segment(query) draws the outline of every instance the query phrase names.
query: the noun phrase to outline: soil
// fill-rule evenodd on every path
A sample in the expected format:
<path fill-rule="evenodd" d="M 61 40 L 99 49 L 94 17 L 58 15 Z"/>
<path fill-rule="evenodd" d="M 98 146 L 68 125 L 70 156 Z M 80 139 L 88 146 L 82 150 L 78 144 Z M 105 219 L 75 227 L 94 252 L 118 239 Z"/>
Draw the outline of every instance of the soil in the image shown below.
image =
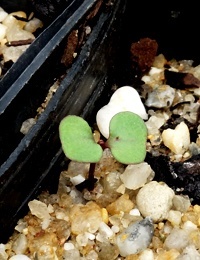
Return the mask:
<path fill-rule="evenodd" d="M 156 131 L 153 142 L 149 135 L 147 143 L 147 155 L 145 160 L 151 167 L 155 174 L 153 181 L 166 183 L 176 194 L 188 199 L 190 203 L 186 211 L 180 211 L 176 208 L 169 209 L 181 215 L 179 221 L 175 223 L 175 218 L 168 218 L 154 223 L 154 233 L 151 243 L 141 252 L 125 257 L 121 256 L 115 242 L 115 234 L 126 228 L 131 223 L 144 217 L 140 215 L 128 214 L 137 207 L 136 198 L 138 190 L 123 189 L 118 177 L 124 170 L 125 166 L 117 163 L 110 154 L 106 155 L 105 160 L 98 164 L 95 174 L 97 181 L 95 188 L 91 191 L 85 189 L 81 192 L 76 190 L 76 176 L 80 175 L 86 177 L 88 168 L 82 165 L 72 165 L 61 172 L 58 193 L 50 194 L 44 191 L 37 199 L 38 207 L 31 210 L 24 218 L 19 221 L 13 234 L 6 245 L 5 252 L 10 256 L 23 254 L 33 259 L 46 259 L 43 255 L 45 251 L 50 259 L 124 259 L 128 260 L 139 259 L 144 252 L 153 254 L 153 259 L 184 259 L 184 255 L 187 255 L 184 249 L 194 245 L 190 256 L 200 257 L 199 252 L 199 207 L 200 203 L 199 152 L 199 123 L 200 115 L 198 90 L 200 81 L 194 72 L 195 66 L 188 61 L 170 60 L 164 58 L 164 73 L 158 77 L 165 85 L 172 85 L 177 94 L 176 99 L 172 104 L 161 107 L 147 106 L 149 116 L 167 114 L 170 118 Z M 139 81 L 144 83 L 137 89 L 145 103 L 153 88 L 143 81 L 143 76 L 148 76 L 158 54 L 159 45 L 156 40 L 146 37 L 131 43 L 130 54 L 131 73 L 138 72 Z M 174 129 L 181 121 L 185 121 L 190 131 L 191 142 L 189 148 L 179 156 L 175 154 L 162 143 L 161 132 L 169 128 Z M 174 229 L 183 230 L 188 220 L 194 227 L 190 234 L 190 240 L 184 247 L 166 244 L 167 238 Z M 73 31 L 68 39 L 62 62 L 68 67 L 72 64 L 74 56 L 80 43 L 77 36 L 77 31 Z M 40 205 L 45 208 L 43 214 L 49 214 L 51 219 L 47 219 L 40 215 Z M 104 229 L 99 227 L 98 219 L 102 217 L 103 222 L 108 226 Z M 109 230 L 113 232 L 114 236 L 109 237 Z M 191 109 L 193 104 L 197 105 L 193 111 Z M 41 245 L 47 245 L 46 249 L 41 247 Z M 21 248 L 21 240 L 25 245 Z M 87 228 L 88 223 L 93 227 Z M 168 70 L 172 66 L 174 71 Z M 94 222 L 90 218 L 97 218 Z M 52 95 L 46 98 L 47 102 Z M 46 105 L 42 104 L 44 110 Z M 116 177 L 112 176 L 113 171 Z"/>

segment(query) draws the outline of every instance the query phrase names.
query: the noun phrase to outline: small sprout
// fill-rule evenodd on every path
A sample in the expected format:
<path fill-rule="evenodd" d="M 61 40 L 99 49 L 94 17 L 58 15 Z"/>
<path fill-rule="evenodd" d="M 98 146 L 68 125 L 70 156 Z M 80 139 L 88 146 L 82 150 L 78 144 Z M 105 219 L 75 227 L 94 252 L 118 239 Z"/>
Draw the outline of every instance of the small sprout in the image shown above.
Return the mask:
<path fill-rule="evenodd" d="M 100 145 L 95 142 L 91 129 L 87 122 L 82 118 L 74 115 L 69 115 L 62 119 L 62 120 L 59 126 L 59 133 L 62 146 L 62 148 L 65 154 L 69 159 L 74 161 L 94 163 L 98 162 L 102 156 L 102 149 Z"/>
<path fill-rule="evenodd" d="M 108 139 L 106 143 L 108 147 L 110 147 L 112 154 L 116 160 L 122 163 L 127 164 L 140 163 L 144 161 L 146 154 L 147 129 L 145 124 L 141 117 L 134 113 L 126 111 L 127 112 L 121 112 L 117 114 L 111 119 L 110 124 L 110 134 Z"/>
<path fill-rule="evenodd" d="M 59 133 L 63 151 L 70 160 L 82 162 L 90 162 L 90 168 L 87 179 L 75 187 L 80 190 L 86 188 L 89 190 L 93 190 L 96 180 L 94 177 L 95 165 L 102 158 L 103 150 L 106 147 L 110 148 L 113 157 L 118 161 L 124 164 L 136 164 L 144 161 L 146 154 L 146 150 L 147 130 L 146 125 L 143 120 L 147 118 L 147 114 L 138 94 L 132 87 L 123 87 L 116 91 L 111 98 L 112 109 L 108 111 L 106 109 L 100 110 L 97 114 L 98 123 L 100 119 L 102 119 L 101 126 L 105 123 L 105 128 L 102 129 L 99 124 L 97 124 L 102 135 L 107 138 L 107 141 L 105 142 L 97 136 L 97 143 L 94 139 L 96 137 L 92 132 L 90 127 L 84 119 L 78 116 L 72 115 L 66 116 L 61 122 L 59 128 Z M 130 106 L 125 102 L 127 97 L 127 102 L 136 100 L 134 106 L 127 109 Z M 137 113 L 131 111 L 136 109 Z M 118 107 L 119 102 L 121 107 Z M 115 93 L 118 91 L 118 95 Z M 108 127 L 108 133 L 107 130 L 107 125 Z M 105 135 L 104 129 L 106 133 Z"/>
<path fill-rule="evenodd" d="M 109 147 L 113 155 L 116 160 L 122 163 L 127 164 L 139 163 L 143 161 L 146 155 L 146 151 L 147 129 L 145 124 L 141 117 L 132 112 L 126 111 L 118 113 L 111 119 L 110 126 L 110 134 L 108 139 L 106 142 L 106 147 Z M 103 151 L 102 147 L 105 146 L 104 144 L 100 145 L 95 142 L 91 129 L 87 122 L 83 118 L 73 115 L 69 115 L 64 118 L 61 122 L 59 128 L 60 139 L 62 144 L 62 148 L 66 156 L 70 159 L 75 161 L 84 162 L 96 163 L 101 159 Z M 98 142 L 101 143 L 101 140 Z"/>

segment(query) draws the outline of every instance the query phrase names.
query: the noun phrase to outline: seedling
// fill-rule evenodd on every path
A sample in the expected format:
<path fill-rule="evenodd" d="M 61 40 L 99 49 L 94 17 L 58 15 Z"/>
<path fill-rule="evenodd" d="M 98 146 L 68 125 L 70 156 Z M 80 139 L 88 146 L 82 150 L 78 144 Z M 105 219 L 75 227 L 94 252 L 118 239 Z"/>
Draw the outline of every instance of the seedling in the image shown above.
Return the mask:
<path fill-rule="evenodd" d="M 110 121 L 109 128 L 109 136 L 104 145 L 109 148 L 114 158 L 118 161 L 124 164 L 133 164 L 142 162 L 145 158 L 146 152 L 147 128 L 142 118 L 138 115 L 130 111 L 120 112 L 114 115 Z M 61 122 L 59 128 L 59 133 L 63 151 L 70 160 L 91 163 L 88 179 L 77 187 L 81 189 L 86 187 L 91 191 L 94 187 L 95 180 L 94 175 L 95 164 L 102 158 L 103 147 L 99 144 L 103 142 L 96 143 L 91 129 L 87 122 L 81 117 L 74 115 L 67 115 Z"/>

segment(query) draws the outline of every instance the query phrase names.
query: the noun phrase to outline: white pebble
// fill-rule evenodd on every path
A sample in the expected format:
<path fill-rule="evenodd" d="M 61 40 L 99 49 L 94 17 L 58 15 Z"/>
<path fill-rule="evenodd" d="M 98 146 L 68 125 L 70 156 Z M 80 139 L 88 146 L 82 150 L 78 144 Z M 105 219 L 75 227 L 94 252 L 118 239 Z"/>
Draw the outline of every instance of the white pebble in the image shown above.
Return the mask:
<path fill-rule="evenodd" d="M 182 215 L 181 212 L 174 210 L 170 210 L 168 215 L 167 219 L 173 226 L 177 226 L 181 223 L 181 219 Z"/>
<path fill-rule="evenodd" d="M 146 106 L 151 107 L 155 107 L 159 108 L 168 107 L 172 104 L 173 101 L 175 96 L 175 90 L 171 87 L 168 85 L 161 85 L 156 88 L 151 92 L 148 95 L 148 97 L 145 102 Z"/>
<path fill-rule="evenodd" d="M 29 118 L 25 120 L 22 124 L 21 129 L 20 127 L 20 132 L 24 134 L 24 135 L 27 134 L 32 127 L 36 122 L 36 119 L 34 118 Z"/>
<path fill-rule="evenodd" d="M 198 96 L 200 96 L 200 88 L 195 88 L 194 90 L 194 94 Z"/>
<path fill-rule="evenodd" d="M 136 197 L 136 201 L 138 208 L 142 215 L 146 217 L 149 216 L 155 221 L 161 221 L 167 218 L 169 210 L 170 210 L 172 206 L 172 202 L 174 195 L 174 191 L 164 183 L 160 183 L 156 181 L 151 181 L 143 186 L 139 191 Z"/>
<path fill-rule="evenodd" d="M 86 255 L 84 259 L 87 260 L 98 260 L 99 258 L 99 257 L 96 251 L 94 250 L 90 250 L 92 251 L 88 251 L 90 252 Z"/>
<path fill-rule="evenodd" d="M 147 128 L 148 130 L 148 134 L 153 134 L 159 130 L 157 129 L 161 129 L 159 128 L 164 125 L 164 124 L 169 118 L 169 116 L 165 113 L 157 115 L 152 115 L 148 120 L 146 123 Z"/>
<path fill-rule="evenodd" d="M 15 18 L 15 16 L 22 18 L 27 18 L 26 13 L 22 11 L 18 11 L 18 12 L 9 13 L 2 22 L 5 25 L 9 28 L 11 29 L 15 29 L 19 28 L 23 29 L 24 25 L 25 27 L 26 22 L 24 21 L 18 20 L 20 19 Z"/>
<path fill-rule="evenodd" d="M 8 14 L 4 9 L 0 7 L 0 22 L 1 22 L 6 18 Z"/>
<path fill-rule="evenodd" d="M 108 238 L 112 237 L 114 233 L 113 233 L 112 229 L 106 224 L 107 223 L 101 222 L 99 226 L 99 231 L 104 233 L 107 238 Z"/>
<path fill-rule="evenodd" d="M 42 225 L 41 226 L 43 230 L 47 229 L 51 221 L 49 218 L 47 218 L 42 221 Z"/>
<path fill-rule="evenodd" d="M 80 174 L 76 176 L 70 178 L 70 180 L 74 186 L 79 184 L 85 180 L 85 177 Z"/>
<path fill-rule="evenodd" d="M 173 207 L 177 210 L 183 213 L 187 211 L 189 208 L 191 204 L 191 202 L 189 196 L 185 195 L 186 196 L 180 195 L 175 195 L 173 199 Z"/>
<path fill-rule="evenodd" d="M 114 233 L 118 233 L 120 229 L 119 226 L 113 225 L 111 228 L 111 229 Z"/>
<path fill-rule="evenodd" d="M 198 229 L 197 225 L 192 222 L 188 220 L 189 221 L 184 222 L 183 227 L 182 226 L 183 230 L 184 230 L 190 233 L 191 232 Z"/>
<path fill-rule="evenodd" d="M 33 215 L 34 215 L 41 219 L 50 218 L 50 217 L 47 206 L 46 204 L 38 200 L 34 199 L 35 200 L 30 201 L 28 204 L 30 210 L 32 214 Z"/>
<path fill-rule="evenodd" d="M 173 228 L 169 222 L 168 222 L 164 225 L 163 230 L 163 232 L 168 235 L 169 233 L 170 235 L 170 231 L 171 232 Z"/>
<path fill-rule="evenodd" d="M 27 228 L 27 222 L 22 219 L 18 219 L 20 220 L 18 221 L 16 227 L 15 225 L 15 230 L 16 230 L 21 233 L 23 232 L 23 230 Z"/>
<path fill-rule="evenodd" d="M 0 246 L 0 259 L 5 260 L 3 259 L 7 260 L 8 258 L 8 254 L 6 252 L 6 246 L 5 245 L 1 243 Z"/>
<path fill-rule="evenodd" d="M 76 237 L 76 241 L 79 247 L 83 247 L 87 246 L 89 239 L 87 234 L 85 233 L 83 234 L 78 234 Z"/>
<path fill-rule="evenodd" d="M 7 27 L 4 25 L 0 23 L 0 41 L 4 39 L 6 34 Z"/>
<path fill-rule="evenodd" d="M 54 208 L 50 203 L 47 207 L 47 209 L 50 214 L 54 212 Z"/>
<path fill-rule="evenodd" d="M 105 241 L 111 238 L 111 236 L 112 238 L 114 234 L 113 230 L 106 224 L 107 223 L 101 222 L 99 226 L 99 230 L 98 228 L 99 231 L 96 236 L 96 240 L 103 243 Z"/>
<path fill-rule="evenodd" d="M 38 28 L 42 28 L 43 26 L 43 25 L 42 21 L 37 18 L 34 17 L 34 18 L 27 22 L 24 28 L 24 30 L 28 31 L 29 32 L 34 33 Z"/>
<path fill-rule="evenodd" d="M 105 138 L 109 138 L 109 126 L 111 118 L 116 114 L 123 111 L 130 111 L 137 114 L 143 119 L 147 119 L 148 117 L 144 106 L 140 98 L 139 94 L 133 87 L 127 86 L 123 86 L 116 90 L 112 96 L 109 103 L 101 108 L 97 113 L 96 117 L 96 121 L 99 129 L 101 133 Z"/>
<path fill-rule="evenodd" d="M 71 250 L 75 248 L 73 243 L 67 242 L 69 243 L 65 243 L 64 246 L 64 250 Z"/>
<path fill-rule="evenodd" d="M 6 37 L 8 41 L 26 40 L 30 39 L 34 40 L 35 38 L 35 36 L 31 33 L 22 29 L 17 26 L 13 26 L 13 27 L 7 29 Z"/>
<path fill-rule="evenodd" d="M 13 47 L 15 46 L 8 47 L 4 46 L 1 51 L 2 51 L 3 57 L 4 57 L 4 61 L 6 62 L 10 60 L 13 60 L 11 61 L 16 62 L 19 57 L 24 53 L 29 46 L 30 45 L 22 45 L 24 46 L 19 46 Z"/>
<path fill-rule="evenodd" d="M 130 215 L 135 216 L 141 216 L 140 211 L 136 208 L 132 209 L 129 213 Z"/>
<path fill-rule="evenodd" d="M 14 242 L 12 247 L 13 251 L 17 254 L 23 254 L 25 253 L 28 246 L 27 238 L 24 234 L 20 234 Z"/>
<path fill-rule="evenodd" d="M 173 152 L 176 154 L 182 154 L 187 151 L 188 148 L 190 144 L 190 132 L 187 125 L 186 126 L 185 122 L 182 122 L 176 126 L 175 129 L 171 129 L 169 128 L 163 131 L 161 136 L 164 144 L 167 147 Z"/>
<path fill-rule="evenodd" d="M 177 260 L 190 260 L 194 259 L 196 260 L 200 260 L 200 255 L 198 251 L 195 247 L 194 245 L 188 245 L 187 247 L 183 249 L 183 251 L 180 256 L 177 257 Z"/>
<path fill-rule="evenodd" d="M 87 232 L 86 232 L 89 240 L 91 240 L 91 241 L 95 239 L 95 235 L 91 233 Z"/>
<path fill-rule="evenodd" d="M 146 75 L 144 75 L 141 80 L 145 82 L 147 84 L 151 82 L 151 77 Z"/>
<path fill-rule="evenodd" d="M 85 233 L 78 234 L 76 237 L 76 241 L 79 246 L 86 246 L 88 244 L 88 240 L 94 240 L 95 236 L 93 236 L 95 235 L 91 236 L 92 234 L 88 232 L 83 232 Z M 91 238 L 93 239 L 90 239 Z"/>
<path fill-rule="evenodd" d="M 151 67 L 150 71 L 149 72 L 150 77 L 151 76 L 155 74 L 159 74 L 164 71 L 163 70 L 163 69 L 158 68 L 154 67 Z"/>
<path fill-rule="evenodd" d="M 119 193 L 124 194 L 126 190 L 126 188 L 124 184 L 122 184 L 115 190 Z"/>
<path fill-rule="evenodd" d="M 120 177 L 126 188 L 130 189 L 135 190 L 143 186 L 144 184 L 153 179 L 155 174 L 154 173 L 150 166 L 150 165 L 145 162 L 142 162 L 144 163 L 128 165 L 125 169 L 125 171 L 120 176 Z"/>
<path fill-rule="evenodd" d="M 154 228 L 152 220 L 148 217 L 140 221 L 138 221 L 132 224 L 121 233 L 118 236 L 117 234 L 116 243 L 119 249 L 120 253 L 121 256 L 125 257 L 132 254 L 136 254 L 146 249 L 149 245 L 153 236 Z"/>
<path fill-rule="evenodd" d="M 171 232 L 167 237 L 164 243 L 164 248 L 168 250 L 173 249 L 181 250 L 185 248 L 189 243 L 189 237 L 187 232 L 183 230 L 178 228 L 174 228 Z"/>
<path fill-rule="evenodd" d="M 57 210 L 55 213 L 56 219 L 62 219 L 68 221 L 69 221 L 69 218 L 67 214 L 66 213 L 66 212 L 61 211 Z"/>
<path fill-rule="evenodd" d="M 154 254 L 152 250 L 151 249 L 147 249 L 143 251 L 140 255 L 138 259 L 141 260 L 154 260 L 155 258 L 154 259 Z"/>
<path fill-rule="evenodd" d="M 91 27 L 90 26 L 86 26 L 85 28 L 85 32 L 87 35 L 91 33 Z"/>
<path fill-rule="evenodd" d="M 72 259 L 75 260 L 80 260 L 81 258 L 80 259 L 80 254 L 78 249 L 75 248 L 70 250 L 65 250 L 62 257 L 64 257 L 61 259 L 66 260 Z M 57 258 L 52 258 L 55 259 Z"/>

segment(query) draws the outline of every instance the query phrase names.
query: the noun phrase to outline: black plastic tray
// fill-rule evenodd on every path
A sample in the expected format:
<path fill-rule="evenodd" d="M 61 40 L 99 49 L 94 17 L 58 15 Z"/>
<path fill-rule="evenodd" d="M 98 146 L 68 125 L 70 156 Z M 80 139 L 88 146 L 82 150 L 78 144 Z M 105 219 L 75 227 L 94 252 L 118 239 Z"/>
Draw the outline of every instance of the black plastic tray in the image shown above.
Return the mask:
<path fill-rule="evenodd" d="M 3 78 L 0 82 L 0 125 L 2 126 L 0 129 L 0 165 L 4 162 L 12 151 L 16 148 L 23 136 L 20 132 L 20 128 L 23 121 L 30 117 L 34 117 L 35 112 L 37 108 L 44 100 L 49 88 L 57 77 L 66 69 L 61 66 L 60 60 L 66 43 L 66 40 L 73 28 L 79 25 L 90 11 L 97 1 L 93 0 L 81 1 L 83 0 L 78 0 L 66 9 L 31 45 L 27 50 L 17 61 Z"/>
<path fill-rule="evenodd" d="M 16 79 L 23 76 L 25 81 L 24 73 L 26 75 L 26 79 L 29 78 L 28 73 L 33 73 L 38 69 L 44 61 L 49 55 L 51 51 L 52 53 L 52 48 L 46 46 L 50 40 L 53 44 L 57 44 L 63 39 L 59 37 L 58 38 L 57 34 L 61 29 L 64 25 L 71 25 L 66 29 L 70 31 L 75 22 L 76 24 L 86 11 L 86 6 L 90 8 L 89 4 L 94 4 L 95 1 L 85 1 L 85 5 L 83 5 L 84 0 L 71 0 L 68 7 L 38 36 L 30 46 L 19 58 L 12 66 L 0 81 L 0 99 L 7 92 L 10 87 L 13 94 L 13 89 L 16 88 Z M 22 87 L 24 83 L 20 79 L 20 87 Z M 45 52 L 46 57 L 39 54 L 42 52 Z M 40 61 L 37 60 L 38 55 L 40 56 Z M 21 7 L 19 5 L 18 10 L 21 10 Z M 47 48 L 43 51 L 44 46 Z"/>
<path fill-rule="evenodd" d="M 66 76 L 62 81 L 57 91 L 35 125 L 31 129 L 27 135 L 23 137 L 19 132 L 19 128 L 22 122 L 33 115 L 41 101 L 40 96 L 44 96 L 44 93 L 52 83 L 55 74 L 52 73 L 51 67 L 60 61 L 60 49 L 65 38 L 76 25 L 83 20 L 93 6 L 98 1 L 87 0 L 75 11 L 52 39 L 43 48 L 33 60 L 27 68 L 14 82 L 0 100 L 0 113 L 1 137 L 1 141 L 4 145 L 2 149 L 2 155 L 5 151 L 8 158 L 4 155 L 5 160 L 1 166 L 0 171 L 0 181 L 1 185 L 0 194 L 0 241 L 5 242 L 11 233 L 17 221 L 24 213 L 27 209 L 27 205 L 28 201 L 38 195 L 42 190 L 47 189 L 51 192 L 56 191 L 61 165 L 65 159 L 61 149 L 58 133 L 58 126 L 61 119 L 68 114 L 74 114 L 81 115 L 86 118 L 91 116 L 99 105 L 98 100 L 109 91 L 111 87 L 107 80 L 112 71 L 115 61 L 116 53 L 119 46 L 115 44 L 120 39 L 123 17 L 126 7 L 126 1 L 114 1 L 112 5 L 108 6 L 100 13 L 99 17 L 81 51 L 72 66 L 67 72 Z M 105 95 L 104 101 L 108 98 Z M 11 146 L 8 151 L 7 146 Z"/>

